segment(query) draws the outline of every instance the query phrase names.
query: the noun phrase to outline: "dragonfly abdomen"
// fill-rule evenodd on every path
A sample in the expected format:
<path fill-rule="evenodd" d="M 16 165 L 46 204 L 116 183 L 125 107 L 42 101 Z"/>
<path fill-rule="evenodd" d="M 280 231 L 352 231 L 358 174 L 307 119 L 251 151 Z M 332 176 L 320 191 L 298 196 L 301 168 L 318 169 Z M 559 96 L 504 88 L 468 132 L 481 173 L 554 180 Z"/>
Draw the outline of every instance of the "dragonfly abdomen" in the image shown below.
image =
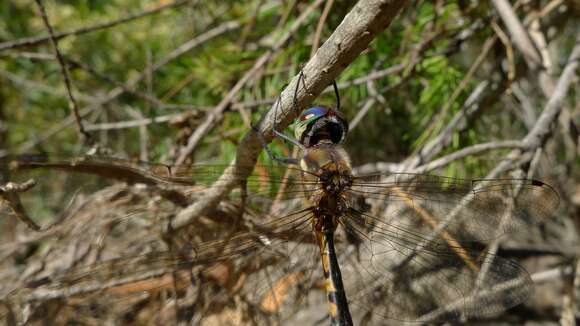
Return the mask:
<path fill-rule="evenodd" d="M 322 264 L 325 281 L 325 288 L 327 295 L 327 299 L 329 306 L 329 312 L 331 320 L 331 325 L 353 325 L 352 319 L 342 280 L 341 273 L 334 248 L 333 235 L 334 232 L 330 231 L 326 231 L 324 232 L 319 232 L 317 235 L 321 252 Z"/>

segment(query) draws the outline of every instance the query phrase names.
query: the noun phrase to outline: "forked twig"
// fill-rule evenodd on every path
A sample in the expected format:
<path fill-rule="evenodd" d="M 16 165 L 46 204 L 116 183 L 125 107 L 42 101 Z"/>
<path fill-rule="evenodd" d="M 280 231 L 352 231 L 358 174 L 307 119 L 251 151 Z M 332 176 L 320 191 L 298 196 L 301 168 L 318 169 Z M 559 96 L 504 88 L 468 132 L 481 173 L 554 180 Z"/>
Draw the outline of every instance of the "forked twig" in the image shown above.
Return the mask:
<path fill-rule="evenodd" d="M 17 183 L 9 182 L 3 185 L 0 185 L 0 199 L 8 203 L 15 215 L 31 229 L 35 231 L 40 231 L 42 228 L 27 215 L 18 195 L 18 193 L 25 192 L 27 191 L 36 185 L 36 180 L 31 179 L 23 183 Z"/>

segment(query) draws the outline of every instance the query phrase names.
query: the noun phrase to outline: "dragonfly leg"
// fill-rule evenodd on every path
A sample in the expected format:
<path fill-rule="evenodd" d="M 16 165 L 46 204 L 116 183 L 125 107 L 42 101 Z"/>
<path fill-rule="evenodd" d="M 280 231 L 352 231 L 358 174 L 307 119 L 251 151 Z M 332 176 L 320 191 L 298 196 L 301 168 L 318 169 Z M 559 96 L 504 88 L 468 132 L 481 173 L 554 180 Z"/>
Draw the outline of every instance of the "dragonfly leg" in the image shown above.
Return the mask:
<path fill-rule="evenodd" d="M 274 111 L 274 121 L 272 131 L 275 136 L 279 138 L 287 141 L 301 149 L 303 151 L 305 150 L 305 146 L 298 140 L 291 136 L 287 135 L 280 131 L 276 130 L 276 126 L 278 113 L 281 101 L 281 97 L 278 97 Z M 256 127 L 252 125 L 252 129 L 258 134 L 258 137 L 262 143 L 262 145 L 270 159 L 285 164 L 293 164 L 297 165 L 299 161 L 298 159 L 290 157 L 279 157 L 275 156 L 269 148 L 266 141 L 260 131 Z M 304 89 L 306 87 L 304 75 L 302 70 L 300 70 L 299 78 L 296 87 L 294 91 L 293 100 L 293 108 L 297 117 L 298 117 L 300 113 L 299 108 L 297 102 L 297 98 L 298 90 L 301 80 Z M 337 94 L 338 96 L 338 90 L 336 89 Z"/>
<path fill-rule="evenodd" d="M 256 132 L 262 144 L 262 146 L 271 160 L 279 162 L 283 164 L 291 164 L 298 165 L 298 159 L 291 157 L 279 157 L 275 155 L 270 149 L 264 137 L 260 131 L 253 125 L 251 125 L 252 129 Z M 282 132 L 278 131 L 275 126 L 277 121 L 277 117 L 278 111 L 280 105 L 281 99 L 279 96 L 274 111 L 274 121 L 272 131 L 275 136 L 279 138 L 287 141 L 298 147 L 302 150 L 306 149 L 300 142 L 292 137 L 287 135 Z M 294 98 L 294 106 L 296 110 L 296 104 Z"/>
<path fill-rule="evenodd" d="M 291 136 L 289 136 L 280 131 L 276 130 L 276 125 L 274 122 L 273 127 L 273 132 L 277 137 L 287 141 L 298 147 L 302 150 L 305 149 L 304 145 L 300 143 L 300 141 Z M 301 80 L 304 88 L 306 88 L 304 75 L 302 70 L 300 70 L 299 79 L 295 88 L 293 98 L 293 107 L 297 119 L 300 115 L 300 110 L 297 102 L 298 88 Z M 278 111 L 280 106 L 281 98 L 279 97 L 275 107 L 274 116 L 274 121 L 276 122 L 278 121 L 277 117 Z"/>
<path fill-rule="evenodd" d="M 251 128 L 256 132 L 261 143 L 266 153 L 271 160 L 279 162 L 283 164 L 292 164 L 297 165 L 298 163 L 298 159 L 290 157 L 279 157 L 275 155 L 274 154 L 268 146 L 268 145 L 264 137 L 258 129 L 253 125 L 251 125 Z M 278 135 L 275 130 L 275 133 L 278 137 Z"/>

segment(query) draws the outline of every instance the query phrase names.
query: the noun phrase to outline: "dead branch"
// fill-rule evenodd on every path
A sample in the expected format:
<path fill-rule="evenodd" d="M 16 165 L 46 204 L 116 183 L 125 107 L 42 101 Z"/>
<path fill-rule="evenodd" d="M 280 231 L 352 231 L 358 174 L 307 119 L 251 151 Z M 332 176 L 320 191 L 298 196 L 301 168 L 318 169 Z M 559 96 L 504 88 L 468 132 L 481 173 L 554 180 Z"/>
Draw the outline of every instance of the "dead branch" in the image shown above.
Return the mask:
<path fill-rule="evenodd" d="M 18 218 L 23 222 L 31 229 L 35 231 L 40 231 L 41 227 L 28 216 L 17 193 L 26 192 L 37 184 L 34 180 L 29 180 L 23 183 L 16 183 L 10 182 L 4 185 L 0 185 L 0 198 L 8 204 L 16 216 Z"/>
<path fill-rule="evenodd" d="M 506 26 L 514 43 L 523 55 L 528 65 L 534 69 L 541 67 L 542 61 L 537 51 L 529 37 L 526 30 L 520 22 L 508 1 L 504 0 L 492 0 L 493 3 Z"/>
<path fill-rule="evenodd" d="M 562 109 L 563 102 L 567 94 L 572 82 L 576 76 L 576 70 L 580 63 L 580 34 L 576 40 L 575 45 L 564 69 L 557 83 L 553 93 L 546 105 L 542 113 L 536 122 L 532 130 L 527 134 L 523 140 L 526 152 L 533 152 L 542 147 L 551 135 L 553 123 L 557 121 L 558 116 Z M 504 172 L 509 162 L 505 161 L 496 166 L 497 174 Z M 508 159 L 513 157 L 517 157 L 521 155 L 521 150 L 514 150 L 508 155 Z"/>

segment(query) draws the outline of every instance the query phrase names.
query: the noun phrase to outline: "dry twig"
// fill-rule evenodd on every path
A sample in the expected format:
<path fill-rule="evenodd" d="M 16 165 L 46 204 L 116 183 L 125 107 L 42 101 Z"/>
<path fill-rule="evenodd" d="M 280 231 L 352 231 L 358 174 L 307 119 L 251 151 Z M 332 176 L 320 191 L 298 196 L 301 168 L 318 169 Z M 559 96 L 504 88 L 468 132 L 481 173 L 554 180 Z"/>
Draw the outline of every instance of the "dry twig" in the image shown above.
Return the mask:
<path fill-rule="evenodd" d="M 68 70 L 58 46 L 52 27 L 49 21 L 44 7 L 41 0 L 35 0 L 36 3 L 45 26 L 48 32 L 51 43 L 60 67 L 61 73 L 63 77 L 67 93 L 70 110 L 76 124 L 79 135 L 84 143 L 88 145 L 91 141 L 90 135 L 84 128 L 81 117 L 80 117 L 78 105 L 72 91 L 72 86 Z"/>

